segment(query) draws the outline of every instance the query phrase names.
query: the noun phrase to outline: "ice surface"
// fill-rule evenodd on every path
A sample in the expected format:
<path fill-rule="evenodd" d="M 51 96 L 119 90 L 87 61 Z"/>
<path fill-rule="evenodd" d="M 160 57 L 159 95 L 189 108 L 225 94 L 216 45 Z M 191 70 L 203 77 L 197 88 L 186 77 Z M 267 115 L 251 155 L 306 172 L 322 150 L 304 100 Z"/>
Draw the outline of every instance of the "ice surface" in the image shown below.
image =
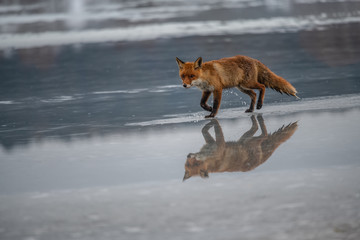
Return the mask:
<path fill-rule="evenodd" d="M 276 116 L 287 115 L 291 114 L 305 111 L 328 110 L 335 110 L 351 108 L 356 107 L 360 107 L 360 95 L 343 95 L 339 96 L 316 98 L 309 98 L 295 102 L 274 104 L 265 107 L 260 113 L 265 116 Z M 180 123 L 192 122 L 196 122 L 204 119 L 206 113 L 200 112 L 188 114 L 166 115 L 161 119 L 144 122 L 131 123 L 125 124 L 128 126 L 145 126 L 158 125 Z M 227 119 L 243 117 L 249 115 L 249 114 L 244 115 L 244 111 L 248 108 L 244 107 L 245 108 L 232 108 L 223 110 L 219 110 L 217 117 L 219 119 Z"/>
<path fill-rule="evenodd" d="M 360 214 L 360 189 L 358 184 L 359 166 L 312 170 L 292 171 L 278 171 L 267 173 L 228 177 L 219 176 L 206 181 L 198 179 L 184 183 L 174 182 L 159 183 L 103 188 L 91 188 L 62 191 L 52 191 L 45 194 L 34 193 L 9 196 L 0 196 L 1 226 L 1 239 L 86 239 L 197 239 L 201 238 L 212 239 L 301 239 L 358 239 L 360 232 L 359 220 Z"/>

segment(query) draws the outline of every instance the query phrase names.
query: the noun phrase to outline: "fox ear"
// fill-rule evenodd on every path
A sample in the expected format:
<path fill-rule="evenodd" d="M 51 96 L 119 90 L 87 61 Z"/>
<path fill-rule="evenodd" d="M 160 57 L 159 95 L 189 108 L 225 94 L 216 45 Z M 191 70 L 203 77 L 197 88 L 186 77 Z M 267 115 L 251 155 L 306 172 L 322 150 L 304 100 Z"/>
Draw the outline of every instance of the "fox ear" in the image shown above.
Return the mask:
<path fill-rule="evenodd" d="M 180 70 L 181 69 L 182 69 L 184 64 L 185 64 L 183 61 L 176 57 L 176 60 Z"/>
<path fill-rule="evenodd" d="M 186 170 L 183 178 L 183 182 L 184 181 L 190 178 L 191 176 L 189 172 L 187 171 Z"/>
<path fill-rule="evenodd" d="M 194 69 L 202 68 L 201 67 L 202 63 L 202 57 L 199 57 L 194 63 Z"/>

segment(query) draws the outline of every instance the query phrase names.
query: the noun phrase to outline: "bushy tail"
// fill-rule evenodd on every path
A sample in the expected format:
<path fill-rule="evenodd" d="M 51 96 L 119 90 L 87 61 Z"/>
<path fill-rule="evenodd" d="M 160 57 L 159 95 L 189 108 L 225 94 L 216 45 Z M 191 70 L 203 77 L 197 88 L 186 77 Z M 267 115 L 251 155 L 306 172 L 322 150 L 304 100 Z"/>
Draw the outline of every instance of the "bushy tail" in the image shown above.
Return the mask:
<path fill-rule="evenodd" d="M 269 158 L 272 154 L 280 145 L 286 141 L 294 134 L 298 127 L 297 121 L 286 126 L 283 126 L 275 132 L 269 135 L 268 136 L 267 140 L 263 141 L 262 144 L 262 148 L 264 156 L 265 159 Z"/>
<path fill-rule="evenodd" d="M 284 93 L 288 95 L 292 95 L 298 99 L 300 98 L 296 95 L 297 92 L 295 88 L 287 81 L 283 78 L 277 75 L 270 70 L 270 69 L 260 62 L 258 62 L 258 69 L 259 67 L 258 76 L 258 81 L 263 84 L 268 88 L 270 88 L 281 93 L 282 94 Z"/>

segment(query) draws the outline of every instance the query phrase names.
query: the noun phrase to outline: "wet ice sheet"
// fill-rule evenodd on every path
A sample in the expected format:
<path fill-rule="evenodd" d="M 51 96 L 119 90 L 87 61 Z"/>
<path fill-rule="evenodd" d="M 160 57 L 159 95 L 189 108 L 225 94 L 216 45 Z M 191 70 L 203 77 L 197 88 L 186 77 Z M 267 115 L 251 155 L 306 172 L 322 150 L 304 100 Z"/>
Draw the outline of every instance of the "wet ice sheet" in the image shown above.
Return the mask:
<path fill-rule="evenodd" d="M 188 154 L 199 152 L 205 143 L 203 128 L 209 121 L 202 118 L 199 121 L 141 127 L 126 130 L 114 128 L 112 134 L 100 135 L 73 135 L 66 138 L 46 138 L 32 141 L 26 145 L 18 145 L 9 150 L 2 148 L 0 152 L 0 167 L 2 171 L 0 175 L 0 193 L 9 193 L 57 190 L 95 186 L 110 186 L 136 183 L 157 182 L 174 180 L 182 181 L 185 171 L 184 167 Z M 308 101 L 309 108 L 300 108 L 296 111 L 297 102 L 285 108 L 292 110 L 287 113 L 275 114 L 271 111 L 262 114 L 267 131 L 273 133 L 292 123 L 297 122 L 298 128 L 294 134 L 285 142 L 280 145 L 266 162 L 258 167 L 254 171 L 270 171 L 282 169 L 322 168 L 320 167 L 360 165 L 358 144 L 360 134 L 357 121 L 360 115 L 359 107 L 354 100 L 354 107 L 343 109 L 339 109 L 330 99 L 327 103 L 320 99 L 318 103 Z M 251 115 L 236 111 L 232 118 L 219 118 L 219 123 L 222 129 L 225 141 L 238 141 L 252 126 Z M 281 106 L 277 105 L 267 107 L 281 110 Z M 321 106 L 325 108 L 313 110 L 312 106 Z M 214 129 L 210 128 L 209 133 L 214 137 Z M 339 98 L 338 102 L 350 102 L 343 99 Z M 245 173 L 238 172 L 230 174 L 240 175 Z M 211 178 L 217 174 L 209 173 Z M 261 133 L 259 128 L 255 136 Z"/>
<path fill-rule="evenodd" d="M 294 113 L 298 113 L 304 111 L 311 111 L 336 110 L 345 110 L 349 108 L 356 107 L 360 106 L 360 95 L 355 94 L 353 95 L 346 95 L 329 97 L 315 98 L 310 98 L 295 102 L 287 103 L 282 103 L 264 107 L 259 113 L 264 115 L 275 116 L 288 115 Z M 182 114 L 166 115 L 160 119 L 144 122 L 127 123 L 126 126 L 143 126 L 160 125 L 169 124 L 190 122 L 199 121 L 203 120 L 206 112 L 202 111 L 202 112 L 193 113 L 189 114 Z M 230 108 L 232 109 L 219 110 L 217 118 L 222 119 L 231 119 L 237 117 L 241 117 L 249 114 L 244 114 L 245 108 Z"/>
<path fill-rule="evenodd" d="M 0 236 L 4 239 L 110 239 L 118 238 L 135 239 L 197 239 L 201 238 L 212 239 L 236 239 L 240 237 L 248 239 L 358 239 L 359 235 L 360 203 L 360 188 L 358 184 L 360 168 L 356 167 L 339 167 L 323 169 L 294 171 L 278 171 L 237 176 L 221 176 L 204 181 L 200 179 L 183 183 L 171 181 L 166 183 L 100 188 L 88 188 L 79 190 L 55 191 L 7 196 L 0 196 L 1 226 Z"/>

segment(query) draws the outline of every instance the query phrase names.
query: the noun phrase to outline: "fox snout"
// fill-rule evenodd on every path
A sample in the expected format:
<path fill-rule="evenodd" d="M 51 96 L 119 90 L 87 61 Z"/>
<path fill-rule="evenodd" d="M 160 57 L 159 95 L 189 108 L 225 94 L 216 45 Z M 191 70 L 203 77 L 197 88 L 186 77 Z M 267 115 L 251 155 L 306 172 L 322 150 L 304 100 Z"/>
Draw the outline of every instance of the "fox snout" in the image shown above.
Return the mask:
<path fill-rule="evenodd" d="M 186 76 L 184 78 L 182 75 L 182 79 L 183 87 L 186 88 L 190 88 L 192 85 L 192 79 L 190 79 L 190 78 Z"/>

